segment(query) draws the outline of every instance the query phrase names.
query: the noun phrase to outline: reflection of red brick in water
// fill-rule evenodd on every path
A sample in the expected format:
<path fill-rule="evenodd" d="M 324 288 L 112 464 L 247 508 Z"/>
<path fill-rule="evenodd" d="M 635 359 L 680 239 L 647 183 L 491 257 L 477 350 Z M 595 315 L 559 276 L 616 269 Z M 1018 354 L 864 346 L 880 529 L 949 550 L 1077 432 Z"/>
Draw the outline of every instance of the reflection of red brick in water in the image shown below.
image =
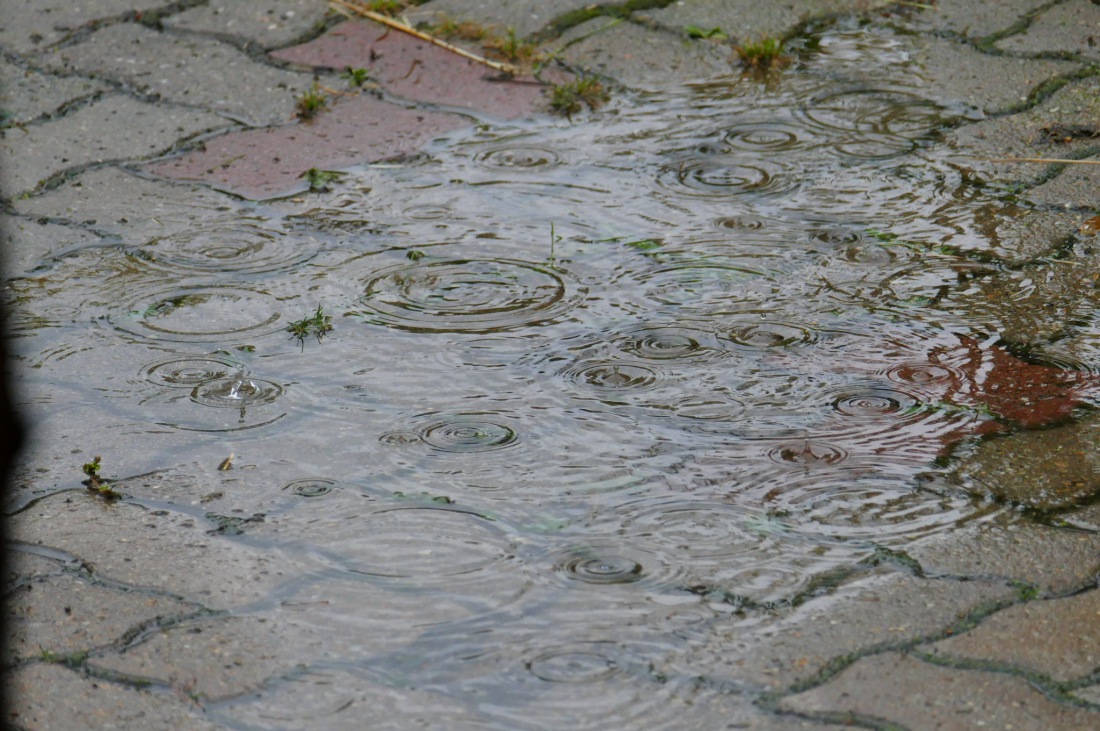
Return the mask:
<path fill-rule="evenodd" d="M 929 354 L 930 363 L 951 362 L 952 377 L 942 397 L 944 402 L 958 406 L 973 407 L 983 406 L 1002 420 L 1021 427 L 1032 428 L 1060 421 L 1070 416 L 1073 410 L 1091 395 L 1100 395 L 1100 376 L 1092 373 L 1068 370 L 1046 365 L 1030 363 L 995 345 L 984 345 L 973 339 L 963 337 L 958 349 L 938 349 Z M 979 426 L 977 433 L 984 434 L 1004 429 L 1006 425 L 990 421 Z"/>

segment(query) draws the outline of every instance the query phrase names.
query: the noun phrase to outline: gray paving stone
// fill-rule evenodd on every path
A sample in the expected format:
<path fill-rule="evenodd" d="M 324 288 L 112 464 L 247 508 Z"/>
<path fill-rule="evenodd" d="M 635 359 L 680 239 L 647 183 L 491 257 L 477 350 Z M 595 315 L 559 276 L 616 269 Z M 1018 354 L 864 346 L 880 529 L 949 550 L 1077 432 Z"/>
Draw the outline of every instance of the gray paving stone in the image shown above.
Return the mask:
<path fill-rule="evenodd" d="M 54 664 L 35 664 L 16 669 L 6 680 L 5 685 L 10 694 L 6 707 L 8 719 L 26 731 L 59 731 L 65 729 L 112 729 L 120 731 L 212 731 L 221 727 L 203 718 L 202 709 L 190 700 L 184 692 L 168 694 L 143 691 L 88 677 L 62 666 Z"/>
<path fill-rule="evenodd" d="M 733 73 L 729 47 L 709 43 L 688 40 L 628 22 L 615 23 L 608 18 L 596 18 L 576 27 L 561 38 L 567 45 L 559 55 L 562 60 L 590 72 L 608 76 L 629 87 L 643 89 L 653 89 L 672 84 L 680 84 L 704 80 Z"/>
<path fill-rule="evenodd" d="M 1100 727 L 1100 713 L 1051 701 L 1022 678 L 1002 674 L 947 668 L 922 662 L 906 655 L 889 653 L 862 659 L 822 686 L 784 699 L 779 706 L 783 709 L 807 714 L 855 714 L 859 717 L 895 723 L 907 729 L 936 729 L 940 731 L 972 731 L 977 728 L 1008 729 L 1015 731 L 1074 731 Z"/>
<path fill-rule="evenodd" d="M 1030 92 L 1053 77 L 1071 72 L 1079 68 L 1080 64 L 1064 61 L 1026 59 L 984 53 L 963 42 L 928 36 L 912 40 L 910 53 L 921 77 L 928 82 L 922 91 L 932 98 L 943 101 L 960 101 L 991 114 L 1009 111 L 1025 102 Z"/>
<path fill-rule="evenodd" d="M 955 474 L 975 494 L 1048 512 L 1067 508 L 1084 502 L 1100 492 L 1100 456 L 1095 449 L 1100 433 L 1100 419 L 1088 418 L 1051 429 L 1024 431 L 1003 437 L 985 440 L 963 459 Z"/>
<path fill-rule="evenodd" d="M 170 236 L 199 227 L 206 221 L 238 212 L 238 206 L 230 197 L 190 183 L 172 183 L 144 178 L 114 167 L 105 167 L 84 172 L 55 189 L 33 198 L 15 201 L 14 206 L 18 212 L 30 217 L 53 217 L 94 228 L 98 231 L 118 236 L 123 243 L 138 245 L 156 237 Z"/>
<path fill-rule="evenodd" d="M 25 551 L 16 549 L 8 551 L 6 573 L 1 591 L 5 593 L 14 587 L 24 584 L 35 579 L 59 574 L 63 571 L 64 562 Z"/>
<path fill-rule="evenodd" d="M 973 38 L 980 38 L 1008 29 L 1030 12 L 1044 5 L 1049 4 L 1049 0 L 999 0 L 995 4 L 985 0 L 942 0 L 935 3 L 927 3 L 912 15 L 910 26 L 917 30 L 932 31 L 945 31 Z"/>
<path fill-rule="evenodd" d="M 197 6 L 165 18 L 163 25 L 168 28 L 230 36 L 255 43 L 265 48 L 278 47 L 295 41 L 307 33 L 323 20 L 328 10 L 326 3 L 312 0 L 214 0 L 209 3 Z"/>
<path fill-rule="evenodd" d="M 833 658 L 909 642 L 941 632 L 979 607 L 1011 598 L 1015 593 L 1007 586 L 980 582 L 935 581 L 895 574 L 870 577 L 845 588 L 833 596 L 816 599 L 787 616 L 770 631 L 752 633 L 750 640 L 734 625 L 727 631 L 718 628 L 710 638 L 673 663 L 671 671 L 687 675 L 700 675 L 741 684 L 764 684 L 768 689 L 779 690 L 810 679 L 822 671 Z"/>
<path fill-rule="evenodd" d="M 306 647 L 310 635 L 300 626 L 296 635 L 280 635 L 278 630 L 253 617 L 231 617 L 211 620 L 187 622 L 156 633 L 141 643 L 118 654 L 90 659 L 88 664 L 95 668 L 120 673 L 128 677 L 169 684 L 176 680 L 194 680 L 188 690 L 205 700 L 214 702 L 256 691 L 269 679 L 293 671 L 298 664 L 308 664 L 311 659 Z"/>
<path fill-rule="evenodd" d="M 212 609 L 223 609 L 243 605 L 264 597 L 287 577 L 303 570 L 302 563 L 281 552 L 251 548 L 207 532 L 208 522 L 177 513 L 154 515 L 139 506 L 122 503 L 110 505 L 87 492 L 58 494 L 42 500 L 23 512 L 10 530 L 12 539 L 26 543 L 49 546 L 69 552 L 91 563 L 95 574 L 136 586 L 153 588 L 181 596 Z M 171 562 L 164 561 L 164 556 L 172 556 Z"/>
<path fill-rule="evenodd" d="M 0 158 L 5 172 L 4 193 L 13 198 L 33 190 L 51 176 L 74 168 L 97 163 L 148 158 L 167 151 L 179 141 L 224 125 L 224 120 L 210 113 L 148 104 L 124 95 L 112 95 L 55 120 L 22 128 L 10 128 L 4 131 L 0 146 Z"/>
<path fill-rule="evenodd" d="M 1071 0 L 1063 3 L 1055 4 L 1038 14 L 1024 33 L 1009 36 L 996 44 L 998 48 L 1011 52 L 1032 53 L 1076 53 L 1092 61 L 1100 58 L 1100 8 L 1089 0 Z"/>
<path fill-rule="evenodd" d="M 1089 210 L 1096 208 L 1097 202 L 1096 190 L 1100 189 L 1100 165 L 1087 164 L 1083 165 L 1071 164 L 1051 180 L 1027 191 L 1027 198 L 1037 204 Z M 1094 155 L 1091 160 L 1099 162 Z"/>
<path fill-rule="evenodd" d="M 982 578 L 1002 578 L 1028 583 L 1054 595 L 1071 591 L 1095 580 L 1100 566 L 1100 535 L 1024 523 L 1008 526 L 989 523 L 957 533 L 940 535 L 910 546 L 908 553 L 930 574 L 949 574 Z"/>
<path fill-rule="evenodd" d="M 78 248 L 100 244 L 103 240 L 94 234 L 76 228 L 12 216 L 0 216 L 0 248 L 4 253 L 4 272 L 9 277 L 23 276 L 27 274 L 51 255 Z"/>
<path fill-rule="evenodd" d="M 227 43 L 199 36 L 162 33 L 135 23 L 122 23 L 102 28 L 80 43 L 51 53 L 43 59 L 48 67 L 110 78 L 130 85 L 144 93 L 158 95 L 161 99 L 185 105 L 206 108 L 254 126 L 262 126 L 290 122 L 293 118 L 297 97 L 311 87 L 313 77 L 309 74 L 279 69 L 259 63 Z"/>
<path fill-rule="evenodd" d="M 0 49 L 24 54 L 40 51 L 67 38 L 74 32 L 94 21 L 119 17 L 127 13 L 146 11 L 163 6 L 163 0 L 92 0 L 76 3 L 65 0 L 0 0 L 0 16 L 5 20 L 0 26 Z"/>
<path fill-rule="evenodd" d="M 0 59 L 0 79 L 5 80 L 0 90 L 0 125 L 23 124 L 39 117 L 57 112 L 64 106 L 110 90 L 110 86 L 97 80 L 71 76 L 57 76 L 19 67 Z"/>
<path fill-rule="evenodd" d="M 6 605 L 5 640 L 6 662 L 36 658 L 47 652 L 60 656 L 94 649 L 120 640 L 127 631 L 158 618 L 167 618 L 195 612 L 198 608 L 168 597 L 128 592 L 102 587 L 76 576 L 60 575 L 26 584 L 9 597 Z"/>
<path fill-rule="evenodd" d="M 1100 706 L 1100 684 L 1096 684 L 1073 691 L 1071 695 L 1094 705 Z"/>
<path fill-rule="evenodd" d="M 932 654 L 949 658 L 1001 663 L 1027 672 L 1041 674 L 1058 681 L 1072 681 L 1090 674 L 1100 667 L 1100 637 L 1095 630 L 1100 614 L 1100 590 L 1095 590 L 1065 598 L 1031 602 L 1007 608 L 987 618 L 977 627 L 965 633 L 936 643 L 927 648 Z"/>
<path fill-rule="evenodd" d="M 684 0 L 659 9 L 641 11 L 636 14 L 681 33 L 688 25 L 707 30 L 717 27 L 724 31 L 734 43 L 753 41 L 765 36 L 782 36 L 804 20 L 831 14 L 864 12 L 888 3 L 878 0 L 810 0 L 771 2 L 760 2 L 756 0 L 727 0 L 721 3 L 710 0 Z"/>
<path fill-rule="evenodd" d="M 521 38 L 542 30 L 549 22 L 565 13 L 589 7 L 593 4 L 590 0 L 545 0 L 535 3 L 524 0 L 432 0 L 408 12 L 407 16 L 411 22 L 427 21 L 438 22 L 441 15 L 459 22 L 474 22 L 491 28 L 496 32 L 503 34 L 510 28 Z"/>

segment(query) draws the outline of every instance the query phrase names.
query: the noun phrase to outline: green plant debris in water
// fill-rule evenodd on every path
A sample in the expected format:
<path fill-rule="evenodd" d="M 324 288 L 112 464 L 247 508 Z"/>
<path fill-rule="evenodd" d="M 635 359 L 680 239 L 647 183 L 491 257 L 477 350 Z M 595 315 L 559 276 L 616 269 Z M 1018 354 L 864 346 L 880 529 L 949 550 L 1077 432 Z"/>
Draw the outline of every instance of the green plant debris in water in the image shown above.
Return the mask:
<path fill-rule="evenodd" d="M 319 344 L 325 335 L 334 329 L 331 316 L 324 314 L 323 307 L 319 304 L 313 315 L 290 323 L 286 328 L 293 339 L 297 339 L 303 351 L 305 339 L 310 336 L 314 336 Z"/>
<path fill-rule="evenodd" d="M 654 239 L 643 239 L 635 241 L 625 242 L 626 246 L 633 248 L 639 251 L 646 252 L 660 248 L 663 244 L 659 241 Z"/>
<path fill-rule="evenodd" d="M 101 478 L 99 474 L 101 466 L 101 456 L 96 455 L 91 463 L 85 463 L 82 467 L 83 473 L 89 477 L 83 482 L 89 490 L 109 500 L 115 500 L 121 497 L 121 493 L 115 490 L 111 485 Z"/>
<path fill-rule="evenodd" d="M 330 183 L 337 181 L 344 177 L 345 173 L 337 171 L 323 170 L 312 166 L 298 177 L 305 179 L 309 186 L 309 191 L 315 193 L 322 192 L 326 192 L 330 190 Z"/>

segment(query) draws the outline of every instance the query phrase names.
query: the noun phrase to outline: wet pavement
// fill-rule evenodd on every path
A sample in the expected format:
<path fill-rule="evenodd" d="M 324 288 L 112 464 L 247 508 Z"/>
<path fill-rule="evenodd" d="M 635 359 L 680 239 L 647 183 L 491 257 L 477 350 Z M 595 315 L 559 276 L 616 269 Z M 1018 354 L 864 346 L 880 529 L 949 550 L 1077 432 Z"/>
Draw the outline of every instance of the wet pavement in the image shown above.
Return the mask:
<path fill-rule="evenodd" d="M 561 61 L 516 78 L 311 0 L 181 2 L 2 0 L 4 244 L 17 354 L 31 331 L 62 333 L 15 363 L 35 435 L 6 504 L 14 550 L 7 578 L 9 722 L 21 729 L 106 728 L 149 729 L 556 728 L 566 707 L 591 710 L 577 728 L 930 729 L 1081 729 L 1100 726 L 1100 652 L 1094 631 L 1100 610 L 1100 475 L 1093 404 L 1100 372 L 1097 166 L 1020 160 L 1093 160 L 1100 152 L 1099 6 L 1085 0 L 889 4 L 862 0 L 591 3 L 579 0 L 433 0 L 406 12 L 413 23 L 439 19 L 511 27 Z M 554 532 L 556 516 L 491 515 L 456 504 L 425 518 L 440 496 L 371 513 L 370 534 L 349 520 L 383 497 L 324 479 L 291 480 L 277 496 L 257 503 L 254 483 L 352 465 L 352 455 L 282 455 L 263 465 L 244 455 L 225 473 L 213 469 L 233 448 L 231 429 L 261 428 L 314 405 L 293 380 L 232 379 L 238 356 L 219 351 L 184 363 L 167 344 L 208 342 L 211 323 L 179 313 L 217 289 L 205 280 L 169 297 L 127 292 L 126 270 L 101 270 L 100 246 L 163 254 L 131 257 L 125 267 L 212 267 L 177 241 L 229 218 L 253 242 L 259 205 L 283 212 L 316 237 L 374 231 L 371 211 L 329 204 L 370 198 L 324 196 L 341 171 L 373 163 L 380 195 L 386 172 L 485 127 L 550 117 L 551 86 L 596 73 L 613 96 L 605 107 L 574 111 L 578 120 L 614 131 L 629 170 L 628 109 L 615 98 L 751 83 L 762 109 L 774 79 L 741 79 L 733 47 L 767 34 L 830 41 L 851 79 L 873 76 L 841 34 L 871 33 L 881 58 L 902 57 L 920 77 L 919 110 L 932 103 L 952 120 L 906 153 L 940 154 L 961 181 L 1015 197 L 979 212 L 974 235 L 923 253 L 944 258 L 952 292 L 894 281 L 895 290 L 983 325 L 971 338 L 932 339 L 928 359 L 885 374 L 945 404 L 928 446 L 913 450 L 910 478 L 958 525 L 928 528 L 854 555 L 859 566 L 822 570 L 791 600 L 776 606 L 685 579 L 670 592 L 626 555 L 601 563 L 572 547 L 554 559 L 599 595 L 596 608 L 565 590 L 553 610 L 600 621 L 621 605 L 616 636 L 556 636 L 553 611 L 540 615 L 526 665 L 484 646 L 465 658 L 471 676 L 456 683 L 444 670 L 464 643 L 447 634 L 483 635 L 523 613 L 514 602 L 532 582 L 528 535 Z M 110 352 L 85 360 L 63 331 L 88 317 L 126 334 L 117 342 L 93 328 L 91 340 L 164 350 L 141 378 L 186 395 L 211 382 L 223 389 L 191 396 L 217 406 L 243 388 L 258 396 L 249 409 L 223 408 L 225 426 L 173 414 L 153 428 L 99 432 L 130 386 Z M 464 423 L 436 424 L 429 393 L 410 427 L 385 410 L 365 367 L 337 388 L 366 398 L 372 418 L 395 420 L 381 440 L 396 449 L 422 441 L 438 452 L 506 464 L 521 420 L 479 421 L 481 405 L 453 404 Z M 513 259 L 504 275 L 463 259 L 466 281 L 530 281 L 530 300 L 456 310 L 448 328 L 470 336 L 496 332 L 482 320 L 505 308 L 522 322 L 558 322 L 601 282 L 561 276 L 550 266 Z M 266 319 L 270 303 L 289 296 L 258 278 L 281 269 L 321 270 L 322 258 L 274 243 L 238 273 L 252 278 L 248 297 L 226 289 L 217 332 L 257 339 L 286 326 Z M 375 322 L 414 335 L 434 331 L 407 266 L 425 251 L 395 247 L 393 262 L 376 279 Z M 563 378 L 610 401 L 631 378 L 644 385 L 665 353 L 636 358 L 611 374 L 572 365 Z M 773 444 L 773 459 L 805 467 L 807 490 L 844 451 L 808 438 Z M 62 259 L 82 268 L 65 286 L 117 280 L 81 312 L 50 300 L 49 267 Z M 79 470 L 93 449 L 122 474 L 123 501 L 108 502 L 81 488 Z M 860 118 L 849 150 L 867 160 L 900 143 L 890 119 Z M 828 391 L 838 409 L 868 423 L 907 406 L 882 389 L 850 398 Z M 503 168 L 557 166 L 553 153 L 534 146 L 488 150 Z M 208 434 L 206 465 L 173 463 L 179 445 L 173 429 Z M 885 508 L 886 519 L 843 525 L 864 546 L 908 517 Z M 331 500 L 330 513 L 266 516 L 291 495 Z M 767 338 L 801 339 L 745 327 L 721 335 L 746 354 Z M 942 207 L 898 226 L 962 226 L 946 195 Z M 435 222 L 449 217 L 447 203 L 423 199 L 408 218 Z M 300 98 L 312 89 L 326 94 L 327 105 L 310 120 L 296 117 Z M 643 623 L 656 623 L 670 640 L 645 663 Z M 409 537 L 424 533 L 455 558 L 441 577 L 431 551 Z M 381 457 L 371 477 L 416 474 L 403 458 Z M 413 191 L 441 187 L 430 165 L 407 168 Z M 721 458 L 716 450 L 668 469 L 703 471 Z M 643 611 L 617 590 L 635 585 L 652 592 Z M 784 536 L 783 513 L 760 514 L 761 530 Z M 580 457 L 601 455 L 583 431 L 569 443 Z M 356 429 L 355 411 L 330 419 L 334 434 Z M 682 183 L 718 187 L 706 174 L 684 175 L 686 158 L 676 172 Z M 527 397 L 550 412 L 555 406 L 532 378 Z M 719 532 L 685 527 L 686 540 L 724 541 Z M 843 436 L 846 422 L 833 414 L 814 427 Z M 806 553 L 825 565 L 836 544 L 825 540 Z M 397 581 L 455 590 L 424 597 Z M 807 44 L 798 62 L 808 67 L 827 49 Z M 736 483 L 738 468 L 722 466 L 706 477 Z M 330 295 L 349 284 L 318 279 L 313 289 Z M 361 87 L 341 74 L 350 67 L 370 71 Z M 655 543 L 660 535 L 632 517 L 635 533 Z M 841 245 L 852 231 L 834 227 L 821 236 Z M 680 402 L 664 409 L 703 412 L 714 405 Z M 645 253 L 662 245 L 638 235 L 630 245 Z M 150 396 L 149 403 L 170 412 L 180 400 Z M 825 95 L 808 112 L 839 112 Z M 430 360 L 448 358 L 425 347 L 408 357 Z M 428 264 L 442 279 L 455 260 Z M 143 455 L 107 454 L 113 442 Z M 152 311 L 169 324 L 149 334 Z M 37 375 L 56 373 L 44 395 Z M 478 41 L 454 41 L 491 56 Z M 629 695 L 640 677 L 647 693 Z"/>

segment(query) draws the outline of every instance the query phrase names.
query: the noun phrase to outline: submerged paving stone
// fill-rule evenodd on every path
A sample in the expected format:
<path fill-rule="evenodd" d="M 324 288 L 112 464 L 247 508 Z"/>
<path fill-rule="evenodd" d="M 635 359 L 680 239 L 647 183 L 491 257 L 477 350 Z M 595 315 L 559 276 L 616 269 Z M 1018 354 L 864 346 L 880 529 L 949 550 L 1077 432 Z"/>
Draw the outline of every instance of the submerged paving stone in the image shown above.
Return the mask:
<path fill-rule="evenodd" d="M 56 113 L 64 106 L 110 90 L 110 86 L 97 80 L 72 76 L 57 76 L 19 67 L 0 59 L 0 78 L 5 81 L 0 93 L 0 125 L 23 124 L 45 115 Z"/>
<path fill-rule="evenodd" d="M 1071 0 L 1063 3 L 1055 3 L 1038 14 L 1025 32 L 1010 36 L 998 42 L 995 46 L 1006 51 L 1022 53 L 1073 53 L 1092 60 L 1100 59 L 1100 7 L 1089 0 Z"/>
<path fill-rule="evenodd" d="M 861 659 L 821 687 L 783 699 L 780 704 L 781 709 L 808 714 L 856 714 L 857 718 L 895 723 L 909 729 L 937 729 L 941 731 L 971 731 L 976 728 L 1009 729 L 1016 731 L 1076 731 L 1100 726 L 1100 713 L 1051 701 L 1030 685 L 1026 679 L 1003 674 L 942 667 L 923 662 L 903 654 L 890 653 Z"/>
<path fill-rule="evenodd" d="M 28 274 L 51 256 L 70 250 L 102 244 L 102 239 L 94 234 L 76 228 L 13 216 L 0 216 L 0 251 L 4 252 L 4 271 L 9 278 Z"/>
<path fill-rule="evenodd" d="M 174 694 L 144 691 L 87 676 L 58 664 L 38 664 L 21 667 L 4 679 L 8 697 L 6 708 L 8 719 L 27 731 L 56 731 L 60 729 L 120 729 L 148 731 L 167 729 L 174 731 L 213 731 L 222 727 L 203 718 L 203 710 L 186 696 L 184 690 Z"/>
<path fill-rule="evenodd" d="M 251 199 L 262 199 L 308 189 L 304 174 L 311 168 L 326 170 L 344 168 L 364 163 L 397 159 L 415 152 L 442 132 L 470 125 L 470 121 L 458 115 L 399 107 L 365 94 L 352 98 L 342 99 L 307 123 L 269 129 L 229 133 L 206 141 L 203 150 L 147 166 L 146 170 L 152 174 L 181 180 L 200 181 Z"/>
<path fill-rule="evenodd" d="M 1066 598 L 1030 602 L 1005 609 L 983 620 L 979 626 L 963 634 L 936 643 L 925 649 L 933 654 L 947 658 L 1000 663 L 1026 672 L 1044 675 L 1057 681 L 1071 681 L 1088 675 L 1100 667 L 1100 636 L 1094 631 L 1100 618 L 1100 590 L 1094 590 Z"/>
<path fill-rule="evenodd" d="M 964 458 L 954 473 L 970 491 L 976 494 L 1046 512 L 1064 509 L 1085 502 L 1100 493 L 1100 456 L 1095 448 L 1100 435 L 1100 419 L 1087 418 L 1057 428 L 1021 432 L 1002 437 L 986 439 Z M 1020 398 L 1027 398 L 1025 388 Z"/>
<path fill-rule="evenodd" d="M 223 609 L 242 605 L 263 598 L 275 587 L 302 570 L 302 563 L 279 551 L 255 549 L 206 532 L 209 524 L 180 513 L 153 514 L 145 508 L 125 503 L 109 504 L 87 492 L 68 492 L 54 495 L 40 501 L 20 514 L 10 530 L 11 539 L 34 545 L 42 545 L 60 549 L 80 557 L 92 566 L 94 574 L 139 587 L 147 587 L 178 595 L 212 609 Z"/>
<path fill-rule="evenodd" d="M 1035 586 L 1049 594 L 1056 595 L 1075 590 L 1095 580 L 1100 569 L 1100 535 L 1073 530 L 1066 530 L 1028 523 L 1004 525 L 991 523 L 950 534 L 937 536 L 909 546 L 908 553 L 931 575 L 946 574 L 979 578 L 1012 580 Z"/>
<path fill-rule="evenodd" d="M 292 120 L 297 97 L 311 87 L 312 75 L 272 67 L 257 62 L 241 51 L 224 42 L 200 36 L 163 33 L 135 23 L 122 23 L 100 29 L 83 42 L 55 51 L 45 58 L 51 68 L 106 77 L 131 85 L 143 93 L 156 95 L 161 99 L 179 104 L 209 109 L 255 126 L 283 123 Z"/>
<path fill-rule="evenodd" d="M 198 228 L 211 218 L 220 218 L 239 211 L 239 204 L 228 196 L 196 185 L 175 183 L 144 178 L 116 167 L 106 167 L 84 172 L 42 195 L 13 202 L 17 212 L 30 217 L 60 218 L 77 225 L 92 227 L 97 231 L 118 236 L 125 244 L 141 244 L 153 238 L 173 235 Z M 21 229 L 10 230 L 8 234 L 16 240 L 40 241 L 40 237 L 30 225 L 23 224 Z M 59 237 L 55 244 L 66 240 Z M 87 240 L 78 236 L 76 241 Z"/>
<path fill-rule="evenodd" d="M 439 105 L 461 107 L 493 118 L 510 119 L 531 115 L 546 108 L 546 86 L 533 79 L 513 80 L 488 67 L 405 33 L 369 21 L 350 21 L 341 24 L 319 38 L 306 44 L 273 53 L 274 58 L 315 67 L 344 68 L 367 68 L 372 81 L 379 83 L 389 92 L 403 98 Z"/>
<path fill-rule="evenodd" d="M 713 637 L 672 663 L 672 672 L 690 675 L 698 675 L 741 684 L 762 685 L 770 689 L 782 689 L 810 679 L 819 673 L 836 657 L 909 642 L 942 632 L 978 608 L 1010 599 L 1015 594 L 1010 587 L 991 583 L 930 580 L 896 574 L 869 577 L 845 588 L 836 595 L 813 600 L 786 617 L 771 630 L 759 633 L 752 639 L 741 639 L 741 629 L 732 626 L 728 632 L 716 628 Z"/>
<path fill-rule="evenodd" d="M 250 0 L 244 3 L 237 0 L 215 0 L 208 3 L 193 7 L 165 18 L 162 24 L 168 28 L 230 36 L 255 43 L 265 48 L 271 48 L 292 42 L 311 30 L 317 23 L 322 21 L 328 12 L 327 3 L 310 0 Z"/>
<path fill-rule="evenodd" d="M 39 657 L 46 651 L 61 656 L 90 650 L 121 640 L 128 631 L 158 619 L 194 613 L 198 607 L 167 597 L 119 590 L 96 585 L 79 576 L 64 575 L 50 577 L 26 584 L 6 599 L 5 645 L 6 662 Z"/>
<path fill-rule="evenodd" d="M 147 158 L 165 152 L 183 139 L 224 126 L 225 120 L 206 112 L 151 105 L 126 96 L 113 95 L 55 120 L 22 128 L 10 128 L 4 131 L 0 146 L 0 156 L 4 161 L 5 184 L 3 194 L 13 198 L 34 189 L 51 176 L 82 166 L 103 162 Z"/>
<path fill-rule="evenodd" d="M 6 572 L 3 586 L 0 590 L 6 593 L 16 587 L 36 579 L 58 575 L 63 572 L 64 562 L 19 549 L 16 547 L 8 550 Z"/>
<path fill-rule="evenodd" d="M 610 77 L 631 88 L 651 89 L 673 84 L 697 82 L 734 73 L 729 47 L 703 41 L 690 40 L 628 22 L 617 22 L 607 18 L 596 18 L 566 33 L 561 40 L 567 44 L 558 55 L 565 62 L 588 71 Z"/>

